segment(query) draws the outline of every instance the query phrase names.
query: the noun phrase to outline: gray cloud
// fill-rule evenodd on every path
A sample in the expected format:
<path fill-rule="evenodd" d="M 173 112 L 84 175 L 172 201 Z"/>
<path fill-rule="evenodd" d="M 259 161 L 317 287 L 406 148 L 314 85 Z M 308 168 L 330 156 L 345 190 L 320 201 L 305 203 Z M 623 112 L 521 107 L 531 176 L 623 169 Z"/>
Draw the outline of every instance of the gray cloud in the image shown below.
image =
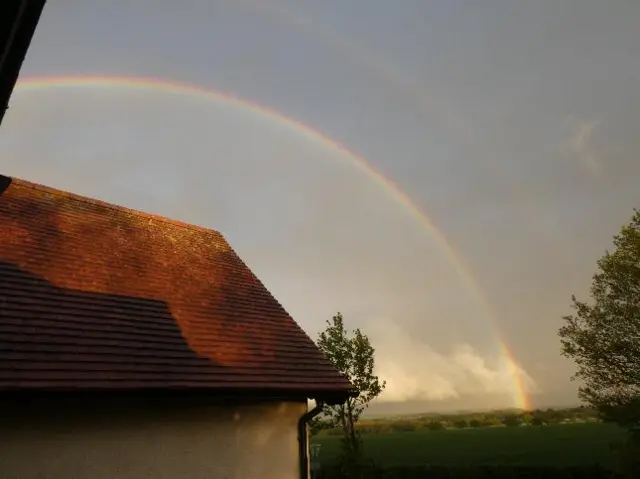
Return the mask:
<path fill-rule="evenodd" d="M 456 398 L 489 395 L 519 395 L 521 381 L 527 394 L 540 392 L 534 380 L 521 368 L 512 364 L 508 359 L 496 353 L 484 356 L 469 344 L 453 344 L 447 353 L 438 352 L 430 345 L 412 336 L 408 328 L 399 326 L 397 321 L 387 319 L 368 322 L 367 326 L 370 338 L 376 348 L 378 369 L 377 374 L 388 383 L 386 389 L 380 398 L 380 402 L 425 401 L 440 401 Z"/>

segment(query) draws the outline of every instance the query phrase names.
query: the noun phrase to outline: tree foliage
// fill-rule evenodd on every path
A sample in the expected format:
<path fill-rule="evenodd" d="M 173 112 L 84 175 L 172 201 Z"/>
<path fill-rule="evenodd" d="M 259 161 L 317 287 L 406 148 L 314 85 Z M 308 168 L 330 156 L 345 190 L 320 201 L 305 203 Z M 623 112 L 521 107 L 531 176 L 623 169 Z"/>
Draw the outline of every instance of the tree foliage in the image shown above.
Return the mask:
<path fill-rule="evenodd" d="M 513 427 L 516 426 L 520 426 L 523 422 L 522 417 L 516 414 L 509 414 L 504 417 L 504 418 L 503 422 L 505 426 Z"/>
<path fill-rule="evenodd" d="M 360 438 L 356 428 L 356 424 L 364 410 L 368 407 L 369 403 L 384 390 L 385 382 L 380 380 L 374 373 L 374 362 L 375 351 L 368 338 L 359 328 L 350 333 L 345 328 L 342 314 L 338 312 L 331 321 L 327 321 L 327 328 L 320 333 L 317 345 L 338 370 L 348 378 L 358 391 L 358 396 L 347 400 L 343 405 L 328 407 L 325 413 L 333 426 L 342 429 L 345 453 L 357 455 L 360 450 Z"/>
<path fill-rule="evenodd" d="M 606 253 L 597 263 L 598 269 L 593 278 L 590 294 L 592 301 L 588 303 L 572 298 L 574 314 L 564 317 L 565 323 L 559 330 L 563 355 L 574 360 L 577 365 L 577 372 L 574 377 L 582 381 L 579 391 L 580 398 L 599 411 L 603 418 L 631 427 L 640 425 L 640 211 L 636 210 L 630 223 L 622 228 L 619 234 L 614 237 L 614 250 Z"/>

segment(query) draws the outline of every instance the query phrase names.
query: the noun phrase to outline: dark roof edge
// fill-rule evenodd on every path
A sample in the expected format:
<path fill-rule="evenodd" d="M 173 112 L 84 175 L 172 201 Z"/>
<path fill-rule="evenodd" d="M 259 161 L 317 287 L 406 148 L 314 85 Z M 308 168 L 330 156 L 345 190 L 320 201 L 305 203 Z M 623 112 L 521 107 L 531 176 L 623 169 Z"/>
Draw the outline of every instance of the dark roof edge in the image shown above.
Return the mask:
<path fill-rule="evenodd" d="M 210 401 L 241 400 L 294 401 L 304 401 L 310 399 L 330 405 L 337 405 L 342 404 L 350 397 L 356 397 L 358 393 L 354 390 L 339 389 L 331 390 L 314 390 L 250 389 L 181 388 L 49 388 L 18 388 L 14 389 L 0 389 L 0 400 L 18 401 L 31 400 L 76 399 L 89 400 L 138 399 L 169 400 L 178 399 Z"/>

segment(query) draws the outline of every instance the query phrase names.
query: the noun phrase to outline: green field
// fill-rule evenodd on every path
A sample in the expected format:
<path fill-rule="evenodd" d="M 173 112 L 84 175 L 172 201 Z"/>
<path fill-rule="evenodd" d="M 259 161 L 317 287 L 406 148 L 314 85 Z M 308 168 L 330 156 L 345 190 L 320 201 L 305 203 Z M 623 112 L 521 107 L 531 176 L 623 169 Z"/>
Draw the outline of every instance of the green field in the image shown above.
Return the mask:
<path fill-rule="evenodd" d="M 556 466 L 601 464 L 607 466 L 611 463 L 610 443 L 624 440 L 624 432 L 616 426 L 601 423 L 551 425 L 546 427 L 492 427 L 469 429 L 453 429 L 438 431 L 418 430 L 420 431 L 364 434 L 363 438 L 366 454 L 380 466 L 405 465 L 471 466 L 480 465 L 551 465 Z M 320 459 L 324 463 L 330 463 L 339 453 L 340 437 L 321 434 L 314 437 L 311 442 L 322 445 Z"/>

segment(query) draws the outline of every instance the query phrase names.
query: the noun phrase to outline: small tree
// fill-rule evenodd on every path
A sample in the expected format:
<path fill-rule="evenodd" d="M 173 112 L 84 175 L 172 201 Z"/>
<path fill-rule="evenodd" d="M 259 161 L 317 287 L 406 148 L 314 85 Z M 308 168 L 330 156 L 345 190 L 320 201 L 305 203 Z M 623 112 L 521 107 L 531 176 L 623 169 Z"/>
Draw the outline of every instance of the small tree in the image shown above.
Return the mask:
<path fill-rule="evenodd" d="M 469 421 L 469 426 L 473 428 L 478 428 L 483 426 L 482 422 L 478 419 L 473 419 Z"/>
<path fill-rule="evenodd" d="M 496 415 L 494 414 L 487 414 L 481 421 L 481 425 L 484 426 L 498 426 L 502 424 L 502 419 Z"/>
<path fill-rule="evenodd" d="M 502 421 L 504 425 L 509 427 L 520 426 L 522 422 L 521 417 L 516 414 L 509 414 L 504 417 Z"/>
<path fill-rule="evenodd" d="M 564 317 L 565 325 L 559 330 L 562 346 L 562 354 L 574 360 L 578 367 L 574 377 L 582 380 L 583 384 L 579 389 L 579 396 L 590 406 L 596 409 L 603 418 L 633 428 L 640 424 L 640 211 L 636 210 L 631 222 L 622 228 L 619 234 L 614 237 L 614 252 L 607 252 L 598 262 L 598 271 L 593 277 L 591 289 L 591 304 L 572 298 L 575 314 Z"/>
<path fill-rule="evenodd" d="M 454 427 L 459 428 L 467 428 L 469 425 L 467 420 L 463 419 L 458 419 L 454 421 Z"/>
<path fill-rule="evenodd" d="M 314 417 L 308 424 L 309 432 L 310 436 L 314 436 L 318 434 L 322 431 L 331 428 L 332 424 L 321 417 Z"/>
<path fill-rule="evenodd" d="M 431 431 L 438 431 L 446 429 L 444 425 L 441 421 L 437 420 L 430 420 L 426 425 L 427 429 Z"/>
<path fill-rule="evenodd" d="M 533 426 L 542 426 L 547 423 L 545 423 L 542 417 L 535 415 L 534 415 L 532 419 L 531 424 Z"/>
<path fill-rule="evenodd" d="M 361 444 L 356 424 L 362 413 L 372 400 L 382 392 L 385 386 L 374 373 L 374 357 L 375 351 L 366 335 L 358 328 L 350 334 L 345 328 L 342 315 L 338 312 L 327 324 L 326 330 L 319 335 L 317 345 L 338 370 L 348 378 L 358 391 L 358 396 L 347 400 L 343 405 L 328 407 L 325 413 L 334 426 L 342 429 L 344 452 L 351 458 L 356 458 L 360 456 Z"/>

